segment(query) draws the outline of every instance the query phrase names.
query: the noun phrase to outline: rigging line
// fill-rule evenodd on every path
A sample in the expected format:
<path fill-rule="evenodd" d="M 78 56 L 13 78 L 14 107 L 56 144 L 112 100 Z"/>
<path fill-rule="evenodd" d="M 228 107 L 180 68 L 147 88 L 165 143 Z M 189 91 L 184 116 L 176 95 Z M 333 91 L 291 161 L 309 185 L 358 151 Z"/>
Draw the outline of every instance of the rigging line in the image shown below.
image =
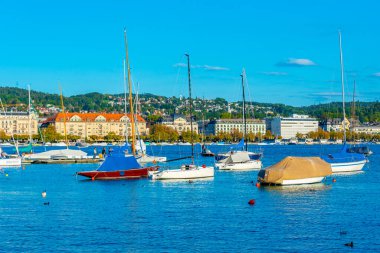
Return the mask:
<path fill-rule="evenodd" d="M 248 90 L 248 94 L 249 102 L 247 103 L 246 101 L 246 104 L 248 104 L 248 111 L 247 116 L 251 115 L 250 114 L 249 111 L 252 111 L 252 118 L 256 117 L 255 116 L 254 111 L 253 101 L 250 90 L 248 79 L 246 73 L 247 72 L 244 72 L 245 84 L 247 92 Z"/>

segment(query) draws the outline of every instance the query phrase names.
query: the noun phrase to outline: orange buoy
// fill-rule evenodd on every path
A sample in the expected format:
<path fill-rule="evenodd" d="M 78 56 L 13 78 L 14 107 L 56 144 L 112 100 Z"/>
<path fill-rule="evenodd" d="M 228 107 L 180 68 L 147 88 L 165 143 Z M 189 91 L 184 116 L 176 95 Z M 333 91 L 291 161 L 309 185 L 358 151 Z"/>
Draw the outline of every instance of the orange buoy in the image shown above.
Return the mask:
<path fill-rule="evenodd" d="M 250 205 L 254 205 L 255 204 L 255 200 L 254 199 L 250 199 L 252 200 L 249 200 L 248 204 Z"/>
<path fill-rule="evenodd" d="M 204 164 L 203 163 L 202 168 L 206 168 L 206 165 Z"/>
<path fill-rule="evenodd" d="M 334 179 L 333 177 L 332 182 L 335 183 L 336 181 L 335 177 Z"/>
<path fill-rule="evenodd" d="M 260 188 L 261 185 L 260 182 L 257 182 L 256 185 L 257 188 Z"/>
<path fill-rule="evenodd" d="M 95 179 L 95 177 L 92 177 L 91 180 L 94 181 Z"/>

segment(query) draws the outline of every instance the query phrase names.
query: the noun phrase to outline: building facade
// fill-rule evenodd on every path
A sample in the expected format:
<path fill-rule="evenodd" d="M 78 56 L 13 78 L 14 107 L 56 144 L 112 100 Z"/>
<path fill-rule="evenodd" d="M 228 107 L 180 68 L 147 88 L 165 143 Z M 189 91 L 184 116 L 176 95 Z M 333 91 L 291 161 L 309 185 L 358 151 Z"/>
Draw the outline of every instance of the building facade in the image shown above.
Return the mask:
<path fill-rule="evenodd" d="M 191 128 L 190 119 L 180 114 L 176 114 L 173 116 L 164 118 L 162 122 L 160 123 L 171 128 L 177 131 L 179 135 L 186 131 L 191 131 Z M 198 125 L 194 120 L 193 125 L 193 131 L 194 133 L 198 133 Z"/>
<path fill-rule="evenodd" d="M 55 125 L 56 132 L 64 135 L 65 131 L 65 116 L 66 118 L 66 131 L 67 135 L 73 135 L 80 136 L 80 138 L 84 140 L 92 136 L 98 136 L 103 137 L 112 132 L 117 135 L 124 136 L 127 134 L 131 136 L 132 131 L 130 119 L 132 115 L 104 113 L 57 113 L 54 117 L 50 118 L 45 122 L 44 126 L 51 124 Z M 141 116 L 137 115 L 137 124 L 136 134 L 146 135 L 146 122 Z"/>
<path fill-rule="evenodd" d="M 0 131 L 4 131 L 7 135 L 15 134 L 13 135 L 27 135 L 31 134 L 33 135 L 38 134 L 38 122 L 37 115 L 33 113 L 23 112 L 0 112 Z M 30 121 L 30 126 L 29 124 Z"/>
<path fill-rule="evenodd" d="M 318 131 L 318 122 L 315 118 L 311 118 L 306 115 L 301 115 L 293 114 L 293 117 L 276 117 L 271 119 L 270 121 L 272 134 L 276 136 L 280 136 L 285 139 L 288 139 L 296 137 L 297 133 L 306 134 L 312 131 Z"/>
<path fill-rule="evenodd" d="M 357 133 L 376 134 L 380 134 L 380 125 L 365 125 L 361 126 L 355 127 L 354 126 L 353 131 Z"/>
<path fill-rule="evenodd" d="M 203 129 L 203 122 L 198 123 L 201 129 L 200 132 L 204 132 L 206 136 L 207 135 L 217 135 L 218 133 L 225 132 L 230 133 L 234 130 L 237 130 L 242 133 L 244 132 L 244 128 L 243 119 L 217 119 L 219 120 L 215 120 L 211 121 L 204 125 L 204 131 Z M 261 120 L 252 119 L 248 119 L 246 120 L 247 126 L 247 133 L 253 133 L 255 134 L 260 133 L 265 134 L 266 131 L 265 122 Z"/>

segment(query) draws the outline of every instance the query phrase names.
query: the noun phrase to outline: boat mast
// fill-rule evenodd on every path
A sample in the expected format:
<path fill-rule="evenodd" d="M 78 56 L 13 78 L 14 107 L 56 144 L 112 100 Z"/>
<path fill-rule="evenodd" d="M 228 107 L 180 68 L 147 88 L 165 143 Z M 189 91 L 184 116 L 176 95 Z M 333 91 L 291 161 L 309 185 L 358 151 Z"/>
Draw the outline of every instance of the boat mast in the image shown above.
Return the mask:
<path fill-rule="evenodd" d="M 64 118 L 64 129 L 65 141 L 67 149 L 68 149 L 68 141 L 67 137 L 66 122 L 66 115 L 64 105 L 62 92 L 62 88 L 60 86 L 60 95 L 61 103 L 62 111 Z"/>
<path fill-rule="evenodd" d="M 191 81 L 190 64 L 190 58 L 189 54 L 185 54 L 186 58 L 187 56 L 188 72 L 188 76 L 189 94 L 189 100 L 190 118 L 191 136 L 191 152 L 192 150 L 191 156 L 192 160 L 192 164 L 194 164 L 194 148 L 193 133 L 193 129 L 192 112 L 192 104 L 191 87 Z"/>
<path fill-rule="evenodd" d="M 10 130 L 12 140 L 15 145 L 16 152 L 19 158 L 20 156 L 18 145 L 18 141 L 17 143 L 14 137 L 13 130 L 14 129 L 13 126 L 12 121 L 9 121 L 9 125 L 11 129 Z M 8 123 L 6 110 L 1 99 L 0 97 L 0 101 L 1 107 L 4 113 L 4 115 L 6 119 L 6 127 L 8 127 L 7 121 Z"/>
<path fill-rule="evenodd" d="M 128 56 L 128 47 L 127 40 L 126 29 L 124 29 L 124 39 L 125 43 L 126 59 L 127 72 L 128 76 L 129 95 L 130 110 L 131 118 L 132 137 L 132 141 L 131 146 L 133 156 L 134 155 L 136 154 L 135 147 L 135 132 L 134 113 L 133 103 L 132 92 L 132 86 L 131 81 L 130 66 Z"/>
<path fill-rule="evenodd" d="M 126 68 L 126 62 L 124 59 L 123 64 L 123 68 L 124 86 L 124 106 L 125 124 L 125 139 L 126 145 L 128 142 L 128 127 L 127 104 L 127 94 L 126 96 L 127 91 Z"/>
<path fill-rule="evenodd" d="M 29 142 L 31 145 L 32 141 L 31 126 L 31 94 L 30 85 L 28 85 L 28 124 L 29 138 Z"/>
<path fill-rule="evenodd" d="M 244 132 L 244 136 L 243 136 L 245 144 L 245 151 L 248 151 L 246 135 L 247 134 L 246 117 L 245 94 L 244 77 L 245 72 L 244 67 L 241 76 L 240 74 L 241 78 L 242 86 L 243 104 L 243 116 Z"/>
<path fill-rule="evenodd" d="M 343 127 L 343 135 L 344 133 L 343 140 L 344 144 L 346 141 L 346 124 L 345 105 L 345 99 L 344 80 L 344 72 L 343 59 L 342 44 L 342 40 L 341 31 L 339 31 L 339 40 L 340 56 L 341 74 L 342 93 L 342 98 L 343 116 L 343 122 L 342 120 Z"/>

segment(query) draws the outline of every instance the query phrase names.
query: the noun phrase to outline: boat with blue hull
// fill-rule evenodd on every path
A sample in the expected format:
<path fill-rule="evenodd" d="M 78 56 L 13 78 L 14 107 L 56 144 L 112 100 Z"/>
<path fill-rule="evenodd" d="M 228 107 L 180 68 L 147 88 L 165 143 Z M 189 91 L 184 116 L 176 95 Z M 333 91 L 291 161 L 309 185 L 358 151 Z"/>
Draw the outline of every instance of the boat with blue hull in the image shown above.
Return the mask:
<path fill-rule="evenodd" d="M 332 170 L 333 173 L 346 172 L 351 172 L 358 171 L 362 170 L 367 161 L 366 157 L 362 154 L 354 153 L 347 152 L 348 148 L 346 144 L 342 148 L 341 152 L 337 153 L 330 154 L 322 156 L 321 157 L 324 161 L 328 162 L 331 166 Z"/>

